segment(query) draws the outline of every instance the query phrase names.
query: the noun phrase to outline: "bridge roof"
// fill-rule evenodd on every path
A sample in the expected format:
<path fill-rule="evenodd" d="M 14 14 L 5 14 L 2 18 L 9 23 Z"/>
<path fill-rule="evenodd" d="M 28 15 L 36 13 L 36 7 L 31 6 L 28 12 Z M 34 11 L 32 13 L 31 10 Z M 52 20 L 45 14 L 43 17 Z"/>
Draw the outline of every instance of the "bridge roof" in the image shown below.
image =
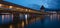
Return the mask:
<path fill-rule="evenodd" d="M 16 12 L 14 11 L 19 12 L 29 13 L 40 14 L 46 14 L 48 13 L 38 11 L 30 8 L 19 5 L 9 2 L 5 1 L 0 1 L 1 4 L 9 5 L 10 6 L 14 6 L 22 8 L 24 8 L 26 8 L 22 10 L 24 11 L 22 11 L 19 9 L 20 10 L 14 9 L 9 9 L 11 10 L 8 9 L 6 10 L 5 8 L 5 13 L 7 10 L 10 12 L 13 11 L 11 12 Z M 26 9 L 28 9 L 32 11 L 26 11 Z M 0 8 L 3 9 L 2 12 L 3 10 L 4 12 L 4 8 Z"/>
<path fill-rule="evenodd" d="M 38 10 L 27 7 L 20 5 L 16 4 L 6 1 L 0 1 L 1 4 L 9 5 L 10 6 L 14 6 L 24 8 L 36 11 L 38 11 Z"/>

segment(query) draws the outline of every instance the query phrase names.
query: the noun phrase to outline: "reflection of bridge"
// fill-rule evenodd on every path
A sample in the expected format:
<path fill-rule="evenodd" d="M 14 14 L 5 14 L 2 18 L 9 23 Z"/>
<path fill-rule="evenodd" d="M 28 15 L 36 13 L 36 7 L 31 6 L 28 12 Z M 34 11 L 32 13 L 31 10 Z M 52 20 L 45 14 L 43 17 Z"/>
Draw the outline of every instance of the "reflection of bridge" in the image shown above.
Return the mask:
<path fill-rule="evenodd" d="M 14 3 L 6 2 L 6 1 L 0 1 L 0 13 L 1 15 L 13 15 L 13 22 L 12 23 L 15 26 L 15 28 L 19 27 L 21 24 L 23 28 L 23 26 L 28 24 L 28 22 L 30 23 L 31 21 L 35 21 L 36 20 L 36 18 L 41 18 L 41 20 L 43 20 L 42 18 L 44 18 L 44 14 L 48 14 L 47 12 L 44 12 L 44 7 L 43 6 L 41 7 L 41 11 L 38 11 L 26 7 L 28 7 L 20 6 L 20 5 L 13 4 Z M 20 19 L 20 15 L 24 15 L 26 19 Z M 12 27 L 11 25 L 10 27 Z M 28 18 L 28 17 L 30 17 Z M 28 16 L 29 15 L 29 16 Z M 18 25 L 17 25 L 18 24 Z"/>
<path fill-rule="evenodd" d="M 23 26 L 25 25 L 28 24 L 28 21 L 30 21 L 31 19 L 34 19 L 40 15 L 42 14 L 48 14 L 44 12 L 37 11 L 32 9 L 34 9 L 27 8 L 23 6 L 17 5 L 12 3 L 14 3 L 6 2 L 6 1 L 0 1 L 0 13 L 1 15 L 13 15 L 13 21 L 12 24 L 14 24 L 16 28 L 17 28 L 17 23 L 20 23 L 21 25 L 23 25 Z M 24 15 L 26 19 L 20 19 L 20 15 L 22 14 L 22 15 Z M 4 18 L 3 16 L 2 18 Z M 29 19 L 28 17 L 30 17 Z M 20 22 L 22 22 L 20 23 Z M 29 15 L 29 16 L 28 16 Z M 34 16 L 33 15 L 34 15 Z M 3 19 L 2 20 L 3 20 Z M 21 23 L 22 23 L 22 24 Z M 20 26 L 20 25 L 19 26 Z"/>

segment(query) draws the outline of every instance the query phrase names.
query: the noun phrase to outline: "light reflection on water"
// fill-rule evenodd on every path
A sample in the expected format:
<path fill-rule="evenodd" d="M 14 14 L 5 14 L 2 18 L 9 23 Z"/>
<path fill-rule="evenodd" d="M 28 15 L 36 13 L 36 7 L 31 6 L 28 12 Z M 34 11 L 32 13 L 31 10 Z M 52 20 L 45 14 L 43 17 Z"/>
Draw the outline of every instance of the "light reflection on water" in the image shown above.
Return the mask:
<path fill-rule="evenodd" d="M 55 15 L 45 16 L 44 20 L 43 20 L 43 24 L 42 24 L 42 21 L 40 21 L 41 20 L 36 18 L 36 20 L 35 19 L 31 20 L 32 23 L 28 24 L 28 26 L 27 26 L 28 28 L 37 28 L 38 26 L 39 28 L 45 27 L 45 28 L 48 28 L 50 27 L 53 28 L 53 27 L 59 27 L 60 26 L 60 22 L 59 22 L 60 20 L 59 19 L 60 19 L 60 17 L 59 17 L 60 15 L 57 15 L 55 14 Z M 12 21 L 12 17 L 13 17 L 13 15 L 11 16 L 10 15 L 7 15 L 5 16 L 5 15 L 2 15 L 2 20 L 4 20 L 4 16 L 5 18 L 8 18 L 8 20 L 5 19 L 5 22 L 4 23 L 8 21 L 9 22 L 11 20 Z M 24 25 L 24 22 L 22 22 L 22 25 Z M 9 19 L 11 19 L 9 20 Z M 1 15 L 0 15 L 1 16 Z M 9 21 L 8 20 L 9 20 Z M 33 21 L 33 22 L 32 22 Z"/>
<path fill-rule="evenodd" d="M 12 19 L 13 15 L 0 15 L 1 17 L 0 17 L 1 20 L 0 20 L 1 22 L 0 23 L 4 24 L 5 23 L 5 24 L 10 22 L 12 22 L 13 18 Z M 2 18 L 1 18 L 2 17 Z M 2 21 L 1 21 L 2 20 Z"/>
<path fill-rule="evenodd" d="M 37 28 L 38 26 L 39 28 L 60 28 L 59 26 L 60 26 L 60 22 L 59 22 L 60 20 L 59 19 L 60 19 L 58 15 L 52 15 L 52 16 L 45 16 L 44 21 L 43 21 L 43 25 L 41 21 L 39 21 L 38 20 L 34 23 L 28 25 L 28 28 Z M 58 18 L 59 18 L 59 19 Z M 58 20 L 59 20 L 59 21 Z"/>

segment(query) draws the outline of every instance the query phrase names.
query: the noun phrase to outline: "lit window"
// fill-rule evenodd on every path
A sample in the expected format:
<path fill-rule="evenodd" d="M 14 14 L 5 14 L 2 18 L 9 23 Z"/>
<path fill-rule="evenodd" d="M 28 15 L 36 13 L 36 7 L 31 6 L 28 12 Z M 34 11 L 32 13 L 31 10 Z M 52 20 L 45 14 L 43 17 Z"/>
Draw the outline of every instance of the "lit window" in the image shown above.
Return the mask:
<path fill-rule="evenodd" d="M 19 11 L 21 9 L 19 8 L 15 8 Z"/>
<path fill-rule="evenodd" d="M 14 6 L 9 6 L 9 8 L 12 8 Z"/>
<path fill-rule="evenodd" d="M 30 10 L 29 11 L 30 13 Z"/>
<path fill-rule="evenodd" d="M 27 12 L 27 9 L 26 10 Z"/>
<path fill-rule="evenodd" d="M 19 9 L 21 8 L 17 8 L 15 9 Z"/>
<path fill-rule="evenodd" d="M 2 5 L 3 4 L 0 4 L 0 8 Z"/>
<path fill-rule="evenodd" d="M 25 9 L 21 8 L 21 12 L 22 11 Z"/>

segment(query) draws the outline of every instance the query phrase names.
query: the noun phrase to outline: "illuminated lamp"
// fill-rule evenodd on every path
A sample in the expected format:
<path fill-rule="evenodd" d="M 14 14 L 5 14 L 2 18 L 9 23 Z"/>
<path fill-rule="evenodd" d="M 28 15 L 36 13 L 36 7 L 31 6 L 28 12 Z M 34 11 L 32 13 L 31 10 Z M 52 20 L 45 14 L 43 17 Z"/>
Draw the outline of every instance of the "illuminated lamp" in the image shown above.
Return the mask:
<path fill-rule="evenodd" d="M 0 4 L 0 8 L 2 5 L 3 4 Z"/>
<path fill-rule="evenodd" d="M 28 11 L 27 8 L 26 11 Z"/>
<path fill-rule="evenodd" d="M 9 8 L 12 8 L 14 6 L 9 6 Z"/>
<path fill-rule="evenodd" d="M 30 9 L 29 12 L 31 11 Z"/>
<path fill-rule="evenodd" d="M 24 9 L 22 7 L 20 11 L 23 11 Z"/>
<path fill-rule="evenodd" d="M 19 9 L 21 8 L 17 8 L 15 9 Z"/>
<path fill-rule="evenodd" d="M 15 8 L 18 10 L 20 10 L 20 8 Z"/>

